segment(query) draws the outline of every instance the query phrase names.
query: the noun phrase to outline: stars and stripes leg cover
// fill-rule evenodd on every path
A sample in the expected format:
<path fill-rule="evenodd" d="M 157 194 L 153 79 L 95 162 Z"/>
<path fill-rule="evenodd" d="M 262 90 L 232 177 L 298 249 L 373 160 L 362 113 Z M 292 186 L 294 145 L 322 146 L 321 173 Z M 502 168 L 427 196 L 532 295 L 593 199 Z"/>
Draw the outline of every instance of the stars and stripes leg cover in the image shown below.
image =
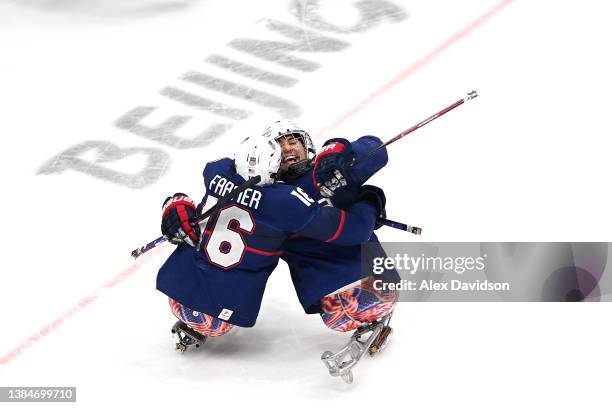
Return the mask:
<path fill-rule="evenodd" d="M 233 328 L 233 325 L 221 320 L 197 311 L 192 310 L 184 306 L 173 299 L 169 298 L 169 304 L 174 315 L 179 319 L 198 332 L 205 336 L 214 337 L 225 334 Z"/>
<path fill-rule="evenodd" d="M 352 288 L 345 291 L 324 297 L 321 302 L 322 308 L 321 316 L 326 326 L 336 331 L 344 332 L 355 330 L 376 320 L 383 318 L 393 311 L 397 300 L 397 291 L 376 291 L 367 282 L 363 282 L 359 287 Z"/>

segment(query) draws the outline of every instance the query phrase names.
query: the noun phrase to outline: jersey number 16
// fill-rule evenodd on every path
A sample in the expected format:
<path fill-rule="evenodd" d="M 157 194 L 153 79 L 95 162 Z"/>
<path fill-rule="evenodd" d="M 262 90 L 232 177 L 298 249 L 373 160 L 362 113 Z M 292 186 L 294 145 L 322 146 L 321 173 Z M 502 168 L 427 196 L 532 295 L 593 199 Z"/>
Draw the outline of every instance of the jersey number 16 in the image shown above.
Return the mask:
<path fill-rule="evenodd" d="M 242 237 L 241 232 L 251 234 L 255 228 L 255 224 L 248 210 L 233 205 L 220 210 L 207 242 L 203 249 L 209 261 L 213 264 L 224 269 L 229 269 L 241 262 L 246 249 L 246 245 Z M 209 196 L 204 207 L 203 212 L 215 205 L 217 201 L 217 197 Z M 210 230 L 206 227 L 206 231 Z"/>

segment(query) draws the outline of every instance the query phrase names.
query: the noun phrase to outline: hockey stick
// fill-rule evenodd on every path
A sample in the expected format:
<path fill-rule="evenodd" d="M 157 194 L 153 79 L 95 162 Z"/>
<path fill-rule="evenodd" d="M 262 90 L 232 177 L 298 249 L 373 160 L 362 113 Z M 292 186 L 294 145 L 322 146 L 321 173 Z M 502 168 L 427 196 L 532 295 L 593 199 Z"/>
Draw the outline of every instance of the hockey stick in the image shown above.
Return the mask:
<path fill-rule="evenodd" d="M 208 210 L 199 216 L 195 218 L 193 224 L 198 224 L 215 213 L 224 205 L 229 201 L 237 197 L 241 193 L 247 189 L 252 187 L 261 180 L 261 176 L 258 176 L 251 178 L 247 181 L 234 189 L 226 195 L 221 198 L 217 203 Z M 160 244 L 167 241 L 166 236 L 161 236 L 145 245 L 132 251 L 131 256 L 136 259 L 137 258 L 144 253 L 147 252 Z"/>
<path fill-rule="evenodd" d="M 377 222 L 385 226 L 386 226 L 398 229 L 409 232 L 416 235 L 421 235 L 422 231 L 422 228 L 405 224 L 400 222 L 391 220 L 384 218 L 378 218 Z"/>
<path fill-rule="evenodd" d="M 394 137 L 388 141 L 357 158 L 353 158 L 347 165 L 351 167 L 375 154 L 376 152 L 397 141 L 409 134 L 447 113 L 468 101 L 475 98 L 479 95 L 475 89 L 467 94 L 464 98 L 458 100 L 452 104 L 441 110 Z M 383 218 L 379 218 L 378 222 L 383 225 L 412 233 L 416 235 L 421 235 L 422 231 L 422 228 Z"/>
<path fill-rule="evenodd" d="M 371 150 L 365 154 L 357 158 L 353 158 L 347 165 L 351 167 L 373 155 L 378 151 L 395 142 L 407 135 L 422 127 L 466 102 L 475 98 L 478 96 L 477 90 L 473 90 L 466 95 L 466 96 L 427 118 L 401 133 L 379 146 Z"/>
<path fill-rule="evenodd" d="M 466 102 L 475 98 L 478 96 L 477 91 L 474 90 L 468 93 L 466 97 L 459 100 L 440 111 L 420 122 L 386 142 L 363 155 L 358 158 L 353 158 L 347 165 L 351 167 L 373 155 L 379 150 L 391 144 L 452 110 Z M 237 196 L 243 191 L 259 182 L 261 176 L 257 176 L 249 180 L 225 196 L 214 206 L 196 219 L 195 223 L 198 223 L 212 214 L 227 202 Z M 380 223 L 387 226 L 407 231 L 419 235 L 423 229 L 387 219 L 379 219 Z M 136 259 L 142 254 L 148 251 L 167 240 L 163 235 L 145 245 L 132 251 L 131 256 Z"/>

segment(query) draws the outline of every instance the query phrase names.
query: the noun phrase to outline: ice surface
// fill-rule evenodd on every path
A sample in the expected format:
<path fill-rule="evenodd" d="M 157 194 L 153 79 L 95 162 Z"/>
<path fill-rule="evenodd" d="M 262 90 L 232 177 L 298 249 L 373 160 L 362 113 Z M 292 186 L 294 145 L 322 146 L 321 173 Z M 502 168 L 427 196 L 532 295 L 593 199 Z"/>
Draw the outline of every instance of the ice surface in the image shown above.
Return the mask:
<path fill-rule="evenodd" d="M 605 401 L 610 363 L 609 305 L 521 304 L 400 304 L 393 320 L 394 337 L 382 356 L 364 359 L 355 370 L 355 383 L 350 386 L 328 376 L 318 357 L 324 350 L 341 348 L 349 336 L 330 332 L 317 317 L 302 314 L 284 264 L 273 273 L 255 329 L 237 329 L 224 338 L 210 340 L 199 353 L 176 354 L 169 331 L 173 321 L 165 297 L 155 291 L 155 273 L 170 249 L 166 247 L 131 262 L 129 252 L 157 236 L 160 207 L 166 194 L 178 191 L 201 195 L 201 169 L 205 161 L 225 155 L 244 136 L 261 130 L 266 121 L 279 115 L 276 107 L 206 89 L 180 79 L 188 71 L 199 71 L 292 101 L 300 109 L 299 122 L 311 129 L 317 145 L 329 137 L 354 137 L 372 133 L 386 140 L 477 87 L 481 96 L 399 142 L 390 149 L 390 165 L 372 180 L 387 190 L 389 217 L 424 227 L 422 239 L 389 229 L 379 233 L 385 241 L 610 241 L 610 127 L 606 112 L 610 93 L 609 8 L 604 2 L 391 1 L 406 13 L 349 33 L 360 17 L 353 1 L 300 1 L 296 17 L 289 1 L 90 0 L 86 1 L 19 0 L 0 4 L 0 130 L 3 138 L 2 173 L 3 265 L 0 281 L 2 335 L 0 339 L 0 386 L 78 386 L 78 406 L 106 406 L 110 403 L 244 405 L 255 401 L 313 405 L 400 404 L 414 406 L 581 406 Z M 280 39 L 267 25 L 267 18 L 297 26 L 316 15 L 341 28 L 334 32 L 303 25 L 304 52 L 318 47 L 316 33 L 347 44 L 343 51 L 292 54 L 320 64 L 315 71 L 301 71 L 241 52 L 227 44 L 239 38 Z M 189 139 L 213 124 L 234 125 L 204 146 L 180 149 L 121 129 L 116 122 L 138 106 L 158 108 L 141 123 L 154 127 L 173 114 L 192 117 L 176 134 Z M 284 88 L 233 73 L 204 61 L 214 53 L 298 80 L 294 86 Z M 248 118 L 239 121 L 179 103 L 159 94 L 169 86 L 248 112 Z M 161 153 L 146 174 L 156 174 L 144 188 L 130 188 L 126 180 L 147 166 L 147 148 Z M 66 150 L 95 141 L 104 143 L 78 157 L 86 163 L 80 172 L 66 167 Z M 111 146 L 142 149 L 115 161 L 95 161 L 102 154 L 113 155 Z M 98 165 L 112 172 L 106 179 L 94 177 Z"/>

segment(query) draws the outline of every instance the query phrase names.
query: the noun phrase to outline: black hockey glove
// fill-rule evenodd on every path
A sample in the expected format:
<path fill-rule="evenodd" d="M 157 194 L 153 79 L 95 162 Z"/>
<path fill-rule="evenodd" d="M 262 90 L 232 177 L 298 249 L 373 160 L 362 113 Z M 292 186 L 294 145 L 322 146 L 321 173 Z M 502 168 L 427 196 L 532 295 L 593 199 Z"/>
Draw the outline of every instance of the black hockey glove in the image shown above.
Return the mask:
<path fill-rule="evenodd" d="M 338 138 L 328 140 L 324 145 L 322 151 L 316 156 L 313 172 L 313 177 L 316 187 L 319 188 L 321 195 L 330 199 L 333 205 L 338 208 L 345 209 L 352 205 L 355 201 L 359 190 L 359 185 L 352 177 L 350 169 L 347 165 L 353 158 L 352 146 L 348 140 Z"/>
<path fill-rule="evenodd" d="M 386 198 L 384 192 L 381 188 L 371 185 L 363 185 L 359 191 L 357 198 L 358 201 L 365 201 L 369 203 L 376 208 L 377 212 L 377 220 L 375 227 L 376 230 L 382 226 L 378 221 L 378 219 L 382 218 L 386 218 L 386 212 L 385 208 L 386 204 Z"/>
<path fill-rule="evenodd" d="M 194 219 L 196 215 L 196 208 L 194 202 L 186 195 L 182 193 L 176 193 L 172 197 L 168 197 L 164 200 L 161 228 L 162 234 L 172 243 L 177 245 L 185 243 L 193 247 L 197 245 L 200 235 L 200 229 L 197 224 L 193 225 L 191 223 Z"/>

